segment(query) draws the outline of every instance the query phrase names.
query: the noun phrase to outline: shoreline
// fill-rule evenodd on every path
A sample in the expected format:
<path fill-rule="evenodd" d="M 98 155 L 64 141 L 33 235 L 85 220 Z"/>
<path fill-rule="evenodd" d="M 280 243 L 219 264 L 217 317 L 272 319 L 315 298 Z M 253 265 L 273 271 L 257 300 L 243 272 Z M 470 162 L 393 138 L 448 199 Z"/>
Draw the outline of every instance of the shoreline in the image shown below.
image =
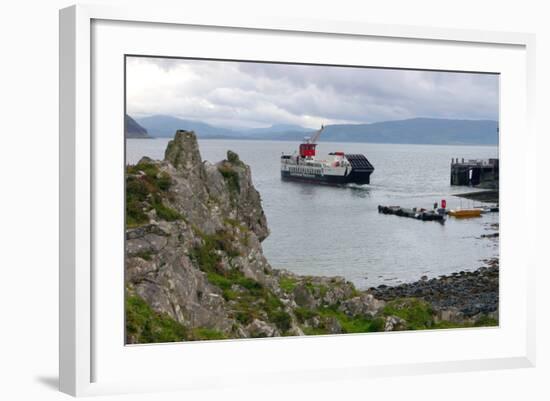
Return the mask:
<path fill-rule="evenodd" d="M 369 288 L 365 292 L 372 295 L 377 299 L 388 301 L 404 298 L 418 298 L 428 302 L 440 320 L 446 320 L 456 323 L 473 322 L 482 315 L 498 321 L 499 299 L 499 257 L 485 260 L 485 265 L 473 271 L 460 271 L 430 279 L 425 276 L 415 282 L 389 286 L 384 284 Z"/>
<path fill-rule="evenodd" d="M 494 203 L 499 203 L 499 189 L 486 189 L 480 191 L 472 192 L 457 194 L 453 194 L 453 196 L 481 202 Z"/>

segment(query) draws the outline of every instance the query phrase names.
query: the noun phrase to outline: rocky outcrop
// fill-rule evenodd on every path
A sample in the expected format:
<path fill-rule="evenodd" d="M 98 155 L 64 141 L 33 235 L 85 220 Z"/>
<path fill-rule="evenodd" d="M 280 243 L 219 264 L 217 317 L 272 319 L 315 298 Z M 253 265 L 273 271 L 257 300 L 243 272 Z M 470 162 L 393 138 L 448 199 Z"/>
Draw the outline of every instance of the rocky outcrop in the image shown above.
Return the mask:
<path fill-rule="evenodd" d="M 262 252 L 261 243 L 269 234 L 260 195 L 253 185 L 250 168 L 234 152 L 228 151 L 226 159 L 214 164 L 202 160 L 194 132 L 178 131 L 167 147 L 164 160 L 158 162 L 144 157 L 137 165 L 126 167 L 126 295 L 127 341 L 131 343 L 314 334 L 330 334 L 432 327 L 438 317 L 424 301 L 397 304 L 382 292 L 359 292 L 351 283 L 340 277 L 300 276 L 287 271 L 272 269 Z M 421 313 L 411 313 L 410 308 L 417 308 Z M 421 321 L 414 321 L 419 314 L 423 316 Z"/>
<path fill-rule="evenodd" d="M 127 213 L 126 250 L 126 280 L 129 293 L 141 297 L 157 312 L 165 314 L 188 328 L 205 328 L 216 330 L 229 336 L 245 336 L 257 333 L 256 326 L 249 331 L 236 318 L 237 308 L 232 307 L 233 298 L 239 299 L 239 294 L 248 292 L 247 286 L 257 286 L 268 295 L 277 289 L 275 280 L 270 273 L 271 268 L 263 255 L 260 243 L 269 233 L 259 194 L 252 185 L 250 169 L 232 153 L 228 159 L 216 164 L 202 162 L 195 135 L 191 132 L 179 131 L 166 149 L 165 160 L 159 162 L 144 158 L 137 165 L 127 168 Z M 274 330 L 267 333 L 275 334 L 279 333 Z"/>

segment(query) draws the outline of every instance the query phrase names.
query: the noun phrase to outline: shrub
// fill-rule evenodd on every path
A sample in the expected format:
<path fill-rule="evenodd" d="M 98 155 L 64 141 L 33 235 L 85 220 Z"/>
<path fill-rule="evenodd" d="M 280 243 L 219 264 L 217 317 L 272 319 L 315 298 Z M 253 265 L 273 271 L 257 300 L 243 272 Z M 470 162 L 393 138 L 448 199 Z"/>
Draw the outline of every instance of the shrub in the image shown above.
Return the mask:
<path fill-rule="evenodd" d="M 158 178 L 157 177 L 157 182 L 158 188 L 162 191 L 167 191 L 171 187 L 172 181 L 171 177 L 165 172 L 162 172 Z"/>
<path fill-rule="evenodd" d="M 379 332 L 384 331 L 385 325 L 385 321 L 383 318 L 379 317 L 376 317 L 378 318 L 374 318 L 371 322 L 368 331 L 371 332 Z"/>
<path fill-rule="evenodd" d="M 231 163 L 237 165 L 244 165 L 244 164 L 240 159 L 237 153 L 234 152 L 230 150 L 228 150 L 227 153 L 227 160 Z"/>

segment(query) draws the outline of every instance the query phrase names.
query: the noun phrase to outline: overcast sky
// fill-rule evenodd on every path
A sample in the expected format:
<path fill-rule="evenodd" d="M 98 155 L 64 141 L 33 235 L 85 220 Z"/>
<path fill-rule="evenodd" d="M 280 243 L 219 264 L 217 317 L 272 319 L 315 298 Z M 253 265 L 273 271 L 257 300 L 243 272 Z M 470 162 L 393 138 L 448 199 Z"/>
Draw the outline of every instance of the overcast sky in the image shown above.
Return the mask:
<path fill-rule="evenodd" d="M 148 58 L 142 57 L 127 57 L 127 113 L 134 117 L 164 114 L 226 127 L 265 127 L 274 124 L 297 124 L 305 127 L 316 128 L 323 124 L 348 123 L 365 123 L 419 117 L 498 120 L 498 75 L 459 73 L 297 65 Z"/>

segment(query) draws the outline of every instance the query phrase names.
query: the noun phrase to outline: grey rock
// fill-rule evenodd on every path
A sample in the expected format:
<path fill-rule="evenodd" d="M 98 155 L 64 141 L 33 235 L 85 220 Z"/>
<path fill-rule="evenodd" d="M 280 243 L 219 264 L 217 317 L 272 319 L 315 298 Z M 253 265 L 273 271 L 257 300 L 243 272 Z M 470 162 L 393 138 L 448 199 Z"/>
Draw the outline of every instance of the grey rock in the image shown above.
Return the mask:
<path fill-rule="evenodd" d="M 249 333 L 250 337 L 271 337 L 280 336 L 280 333 L 277 328 L 273 325 L 261 320 L 255 319 L 246 327 L 247 332 Z"/>
<path fill-rule="evenodd" d="M 328 317 L 330 318 L 325 318 L 323 322 L 323 325 L 330 334 L 338 334 L 342 333 L 342 328 L 339 322 L 336 318 L 332 317 Z"/>
<path fill-rule="evenodd" d="M 385 319 L 384 331 L 396 331 L 405 330 L 406 328 L 406 321 L 396 316 L 387 316 Z"/>
<path fill-rule="evenodd" d="M 415 297 L 425 299 L 435 311 L 447 310 L 446 314 L 452 318 L 460 320 L 458 312 L 467 320 L 480 313 L 487 314 L 498 310 L 499 290 L 499 264 L 498 259 L 486 260 L 486 265 L 474 271 L 460 271 L 447 276 L 414 282 L 393 287 L 382 285 L 378 287 L 369 289 L 369 293 L 379 299 L 388 301 L 397 298 Z"/>
<path fill-rule="evenodd" d="M 341 303 L 339 310 L 345 313 L 350 316 L 367 316 L 372 317 L 379 313 L 385 306 L 385 302 L 381 300 L 377 300 L 372 294 L 361 294 L 360 296 L 356 296 Z"/>
<path fill-rule="evenodd" d="M 319 298 L 315 298 L 309 288 L 303 283 L 299 283 L 301 284 L 297 285 L 293 292 L 294 299 L 296 304 L 304 308 L 313 309 L 319 306 L 320 302 Z"/>
<path fill-rule="evenodd" d="M 197 169 L 202 170 L 202 161 L 198 146 L 197 138 L 194 132 L 180 130 L 176 132 L 174 139 L 169 142 L 165 151 L 165 155 L 164 159 L 172 164 L 179 172 L 186 173 L 190 173 L 196 171 Z"/>

